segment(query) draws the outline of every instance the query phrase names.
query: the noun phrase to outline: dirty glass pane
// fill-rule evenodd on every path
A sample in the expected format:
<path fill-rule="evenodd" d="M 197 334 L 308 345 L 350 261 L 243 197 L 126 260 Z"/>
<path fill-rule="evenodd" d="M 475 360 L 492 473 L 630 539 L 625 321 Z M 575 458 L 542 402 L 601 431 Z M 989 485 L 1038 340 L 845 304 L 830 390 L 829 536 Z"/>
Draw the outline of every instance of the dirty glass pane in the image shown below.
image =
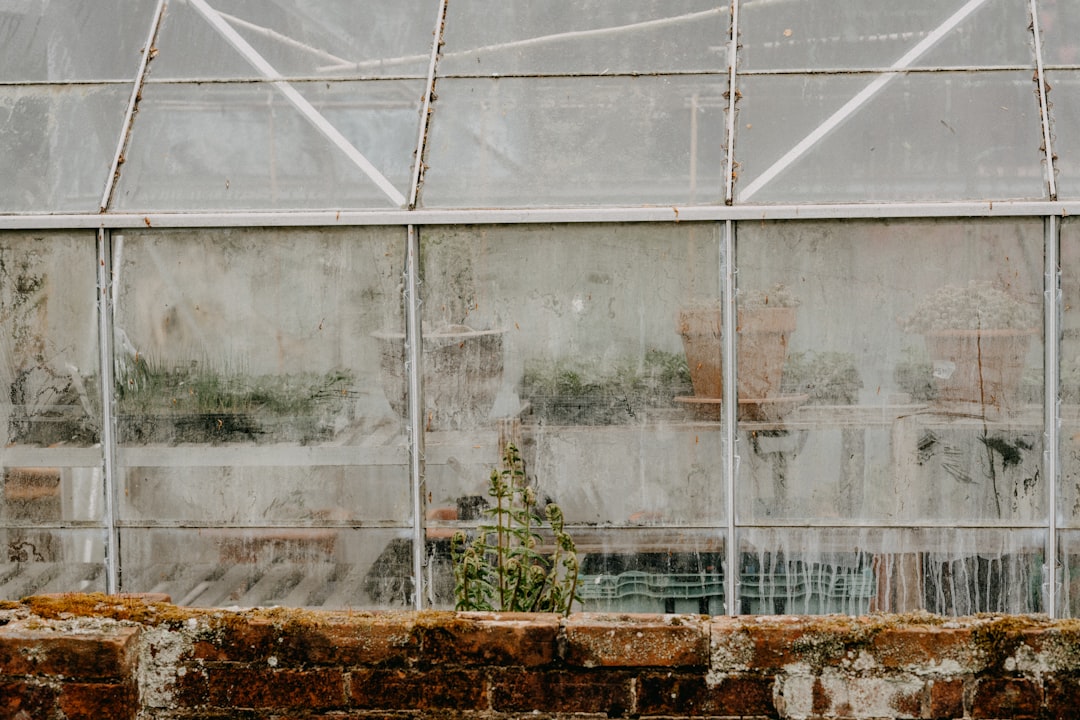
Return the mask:
<path fill-rule="evenodd" d="M 412 606 L 411 548 L 409 531 L 338 528 L 253 529 L 225 528 L 177 529 L 122 530 L 121 534 L 122 590 L 126 592 L 157 592 L 169 594 L 175 604 L 197 606 L 269 606 L 371 609 L 407 608 Z M 453 583 L 450 567 L 432 567 L 442 583 Z"/>
<path fill-rule="evenodd" d="M 349 0 L 285 0 L 269 3 L 264 0 L 215 0 L 211 2 L 169 2 L 157 42 L 159 53 L 152 63 L 153 77 L 160 79 L 239 78 L 264 77 L 241 50 L 214 25 L 220 20 L 239 36 L 243 45 L 283 77 L 398 76 L 426 77 L 428 67 L 439 0 L 370 0 L 360 3 Z"/>
<path fill-rule="evenodd" d="M 381 392 L 379 330 L 400 324 L 399 282 L 405 234 L 401 229 L 359 228 L 328 230 L 143 231 L 113 238 L 117 301 L 115 321 L 116 397 L 120 518 L 131 527 L 224 527 L 226 535 L 241 527 L 276 528 L 284 538 L 320 538 L 342 527 L 373 526 L 409 527 L 410 519 L 408 455 L 403 421 Z"/>
<path fill-rule="evenodd" d="M 715 203 L 723 199 L 724 130 L 726 81 L 720 78 L 664 76 L 629 78 L 532 78 L 441 80 L 428 140 L 423 198 L 425 206 L 541 206 L 545 205 Z"/>
<path fill-rule="evenodd" d="M 1050 71 L 1045 74 L 1050 90 L 1048 97 L 1053 134 L 1052 138 L 1055 161 L 1058 197 L 1062 199 L 1073 199 L 1080 198 L 1080 72 L 1072 71 Z"/>
<path fill-rule="evenodd" d="M 842 0 L 795 0 L 787 3 L 768 0 L 745 0 L 740 3 L 740 70 L 885 69 L 905 57 L 904 67 L 978 67 L 1008 65 L 1034 66 L 1027 4 L 1010 0 L 988 0 L 972 3 L 964 0 L 896 2 L 889 0 L 872 0 L 853 3 Z"/>
<path fill-rule="evenodd" d="M 493 3 L 470 0 L 449 5 L 439 69 L 441 75 L 570 74 L 599 74 L 633 72 L 725 71 L 727 67 L 727 44 L 730 24 L 729 5 L 711 0 L 636 0 L 613 2 L 602 0 L 562 0 L 540 3 L 516 2 Z"/>
<path fill-rule="evenodd" d="M 101 560 L 101 532 L 75 532 L 56 528 L 98 524 L 103 518 L 102 452 L 100 448 L 101 413 L 96 314 L 96 236 L 93 232 L 81 234 L 0 232 L 0 542 L 0 598 L 11 599 L 46 588 L 102 590 L 105 578 L 91 564 Z"/>
<path fill-rule="evenodd" d="M 22 213 L 97 212 L 119 138 L 130 90 L 127 85 L 104 85 L 59 86 L 23 85 L 19 86 L 0 86 L 0 175 L 4 180 L 0 185 L 0 213 Z"/>
<path fill-rule="evenodd" d="M 268 83 L 212 85 L 148 85 L 145 89 L 117 190 L 113 208 L 128 211 L 283 209 L 395 207 L 405 202 L 401 196 L 408 192 L 423 86 L 422 81 L 397 82 L 300 83 L 284 86 L 299 92 L 303 99 L 294 103 L 279 87 Z M 366 160 L 374 168 L 368 173 L 363 168 Z"/>
<path fill-rule="evenodd" d="M 75 0 L 51 0 L 44 2 L 29 0 L 0 0 L 0 81 L 44 81 L 131 80 L 137 73 L 143 47 L 149 32 L 155 4 L 151 2 L 130 3 Z"/>
<path fill-rule="evenodd" d="M 538 498 L 559 504 L 583 556 L 582 573 L 598 576 L 632 572 L 690 572 L 716 566 L 722 556 L 724 502 L 722 429 L 715 404 L 695 404 L 679 324 L 682 307 L 716 302 L 720 295 L 720 225 L 681 224 L 469 227 L 424 229 L 421 242 L 424 302 L 425 457 L 430 529 L 448 530 L 482 521 L 491 470 L 499 465 L 501 443 L 513 442 L 520 450 Z"/>
<path fill-rule="evenodd" d="M 1059 533 L 1058 548 L 1058 580 L 1059 584 L 1058 613 L 1059 617 L 1080 618 L 1080 533 L 1073 531 Z"/>
<path fill-rule="evenodd" d="M 1080 28 L 1080 7 L 1070 0 L 1038 0 L 1039 25 L 1042 32 L 1042 44 L 1044 63 L 1048 66 L 1056 66 L 1060 65 L 1075 66 L 1080 62 L 1080 44 L 1077 39 Z"/>
<path fill-rule="evenodd" d="M 1043 479 L 1042 306 L 1043 233 L 1041 220 L 887 221 L 745 223 L 738 226 L 737 258 L 740 305 L 739 471 L 736 508 L 740 522 L 902 525 L 968 521 L 991 525 L 1042 524 L 1048 520 Z"/>
<path fill-rule="evenodd" d="M 809 529 L 801 528 L 746 529 L 740 533 L 739 613 L 747 614 L 818 614 L 839 613 L 855 615 L 877 612 L 902 613 L 924 611 L 951 617 L 984 612 L 1007 613 L 1034 613 L 1043 609 L 1045 531 L 943 528 L 858 528 Z"/>
<path fill-rule="evenodd" d="M 906 75 L 742 76 L 735 150 L 739 173 L 735 191 L 737 200 L 763 202 L 808 202 L 954 200 L 980 200 L 1002 198 L 1043 198 L 1046 193 L 1041 151 L 1042 141 L 1038 104 L 1029 71 L 970 74 L 948 72 Z"/>
<path fill-rule="evenodd" d="M 106 588 L 104 556 L 104 533 L 101 529 L 9 528 L 0 527 L 0 544 L 3 548 L 0 558 L 0 600 L 17 600 L 32 594 L 67 592 L 104 592 Z"/>

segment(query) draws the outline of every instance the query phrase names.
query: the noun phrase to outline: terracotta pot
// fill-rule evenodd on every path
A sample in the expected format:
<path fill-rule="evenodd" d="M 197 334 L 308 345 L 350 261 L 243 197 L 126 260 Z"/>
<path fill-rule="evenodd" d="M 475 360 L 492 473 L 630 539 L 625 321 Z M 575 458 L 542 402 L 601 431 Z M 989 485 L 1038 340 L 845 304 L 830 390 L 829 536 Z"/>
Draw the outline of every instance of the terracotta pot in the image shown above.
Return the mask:
<path fill-rule="evenodd" d="M 773 399 L 780 395 L 783 369 L 788 349 L 788 336 L 795 330 L 796 310 L 793 306 L 738 310 L 737 359 L 738 393 L 739 401 Z M 721 327 L 721 312 L 719 307 L 683 308 L 678 321 L 695 395 L 700 398 L 722 398 L 723 387 Z"/>
<path fill-rule="evenodd" d="M 452 430 L 476 427 L 487 422 L 502 383 L 503 365 L 503 330 L 474 330 L 466 326 L 449 326 L 434 332 L 425 332 L 423 339 L 423 369 L 422 378 L 425 407 L 424 428 L 434 430 Z M 404 419 L 408 413 L 405 338 L 403 333 L 381 332 L 373 335 L 381 341 L 381 375 L 384 393 L 393 410 Z"/>
<path fill-rule="evenodd" d="M 925 333 L 926 346 L 933 365 L 933 374 L 938 402 L 964 402 L 1000 408 L 1014 405 L 1019 397 L 1026 356 L 1031 338 L 1039 332 L 1035 329 L 986 329 L 982 330 L 951 330 Z"/>

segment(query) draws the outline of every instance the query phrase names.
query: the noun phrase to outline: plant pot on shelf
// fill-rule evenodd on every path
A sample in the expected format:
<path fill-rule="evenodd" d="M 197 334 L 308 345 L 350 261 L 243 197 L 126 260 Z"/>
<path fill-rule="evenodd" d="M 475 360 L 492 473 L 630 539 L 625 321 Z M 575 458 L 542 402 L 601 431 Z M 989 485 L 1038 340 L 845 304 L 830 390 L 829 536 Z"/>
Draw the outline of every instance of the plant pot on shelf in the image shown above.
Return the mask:
<path fill-rule="evenodd" d="M 1031 338 L 1039 333 L 1037 329 L 937 330 L 924 333 L 927 350 L 930 356 L 936 393 L 935 401 L 939 403 L 969 403 L 1003 409 L 1015 406 L 1019 399 L 1026 358 Z"/>
<path fill-rule="evenodd" d="M 425 406 L 423 425 L 428 430 L 457 430 L 477 427 L 487 422 L 502 383 L 503 367 L 503 330 L 475 330 L 465 325 L 451 325 L 423 335 L 422 381 Z M 402 418 L 408 418 L 408 406 L 405 335 L 399 332 L 378 332 L 373 334 L 381 343 L 381 377 L 385 396 L 394 411 Z"/>
<path fill-rule="evenodd" d="M 754 307 L 739 310 L 737 324 L 737 364 L 739 420 L 774 420 L 805 396 L 787 397 L 781 393 L 784 365 L 787 355 L 789 335 L 796 329 L 796 307 Z M 717 419 L 722 405 L 723 385 L 721 329 L 722 325 L 720 307 L 710 306 L 683 309 L 679 315 L 679 325 L 695 395 L 691 398 L 676 398 L 681 402 L 696 407 L 700 416 Z"/>

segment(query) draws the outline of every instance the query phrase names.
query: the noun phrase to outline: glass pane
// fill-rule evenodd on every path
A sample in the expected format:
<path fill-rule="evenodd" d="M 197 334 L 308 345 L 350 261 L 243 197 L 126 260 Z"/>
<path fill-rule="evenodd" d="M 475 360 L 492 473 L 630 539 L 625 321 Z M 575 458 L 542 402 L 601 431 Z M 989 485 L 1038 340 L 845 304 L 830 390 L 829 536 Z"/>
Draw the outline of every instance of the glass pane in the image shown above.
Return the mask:
<path fill-rule="evenodd" d="M 1050 105 L 1049 109 L 1053 132 L 1053 145 L 1058 196 L 1061 199 L 1073 199 L 1080 198 L 1080 72 L 1070 71 L 1050 71 L 1046 73 L 1047 83 L 1051 89 L 1048 95 Z"/>
<path fill-rule="evenodd" d="M 741 523 L 900 524 L 973 522 L 1008 525 L 1047 522 L 1042 465 L 1042 312 L 1043 232 L 1040 220 L 950 221 L 904 221 L 747 223 L 738 225 L 740 395 L 738 513 Z"/>
<path fill-rule="evenodd" d="M 714 301 L 720 296 L 720 225 L 602 225 L 427 228 L 421 237 L 424 301 L 425 453 L 430 529 L 446 531 L 483 521 L 482 509 L 489 500 L 489 476 L 499 466 L 501 445 L 513 441 L 522 452 L 529 481 L 540 499 L 560 505 L 583 560 L 583 573 L 598 577 L 626 572 L 666 573 L 719 572 L 724 512 L 723 433 L 713 404 L 700 416 L 697 406 L 683 402 L 693 397 L 679 325 L 679 308 Z M 666 559 L 668 553 L 708 556 L 697 565 Z"/>
<path fill-rule="evenodd" d="M 785 528 L 781 529 L 748 529 L 740 533 L 739 611 L 744 614 L 820 614 L 837 613 L 860 615 L 870 612 L 905 612 L 924 611 L 947 616 L 961 616 L 983 612 L 1006 613 L 1033 613 L 1043 609 L 1045 530 L 1000 531 L 981 529 L 934 528 L 885 530 L 868 528 L 816 529 Z"/>
<path fill-rule="evenodd" d="M 1080 617 L 1080 533 L 1073 531 L 1059 533 L 1058 550 L 1058 579 L 1059 584 L 1058 617 L 1075 618 Z"/>
<path fill-rule="evenodd" d="M 560 0 L 542 3 L 494 3 L 472 1 L 449 4 L 439 71 L 445 75 L 564 74 L 594 74 L 636 72 L 722 71 L 727 69 L 727 45 L 730 23 L 727 5 L 708 0 L 626 0 L 615 3 L 598 0 Z"/>
<path fill-rule="evenodd" d="M 142 50 L 148 36 L 155 7 L 155 3 L 87 2 L 80 0 L 51 0 L 44 2 L 21 0 L 3 0 L 0 4 L 0 80 L 30 82 L 53 81 L 116 80 L 133 79 L 138 71 Z"/>
<path fill-rule="evenodd" d="M 220 18 L 255 53 L 283 77 L 398 76 L 426 77 L 439 3 L 435 0 L 369 0 L 359 3 L 348 0 L 281 0 L 271 3 L 260 0 L 217 0 L 211 3 L 209 18 L 193 3 L 168 3 L 157 43 L 159 53 L 152 66 L 155 79 L 241 78 L 264 77 L 245 56 L 210 23 Z"/>
<path fill-rule="evenodd" d="M 740 69 L 745 70 L 885 69 L 907 56 L 904 67 L 933 67 L 1021 65 L 1034 66 L 1027 5 L 1009 0 L 988 0 L 974 4 L 960 0 L 924 0 L 897 3 L 890 0 L 872 0 L 853 3 L 842 0 L 800 0 L 778 3 L 767 0 L 744 0 L 740 5 Z"/>
<path fill-rule="evenodd" d="M 104 592 L 106 588 L 104 556 L 104 532 L 98 529 L 66 530 L 54 529 L 0 528 L 0 542 L 5 550 L 0 557 L 0 600 L 18 600 L 29 595 L 65 592 Z"/>
<path fill-rule="evenodd" d="M 524 78 L 467 80 L 448 78 L 439 81 L 439 92 L 427 146 L 424 204 L 428 206 L 539 206 L 555 204 L 622 204 L 717 203 L 723 199 L 724 129 L 726 81 L 717 77 L 634 77 L 630 78 Z"/>
<path fill-rule="evenodd" d="M 114 202 L 114 209 L 134 211 L 397 207 L 408 192 L 423 85 L 421 81 L 400 82 L 296 83 L 292 86 L 310 103 L 303 111 L 272 84 L 210 85 L 148 85 L 145 89 Z M 370 174 L 363 169 L 365 161 L 375 168 Z"/>
<path fill-rule="evenodd" d="M 22 213 L 97 212 L 119 138 L 130 90 L 127 86 L 24 86 L 0 86 L 0 177 L 6 179 L 0 185 L 0 213 Z"/>
<path fill-rule="evenodd" d="M 273 529 L 130 529 L 121 532 L 122 591 L 167 593 L 175 604 L 194 606 L 269 606 L 365 609 L 408 608 L 412 604 L 411 544 L 405 531 L 314 528 Z M 452 595 L 452 569 L 432 566 L 432 574 L 442 586 L 449 582 Z"/>
<path fill-rule="evenodd" d="M 1080 61 L 1080 45 L 1076 40 L 1080 26 L 1080 8 L 1070 0 L 1038 0 L 1038 8 L 1039 24 L 1042 31 L 1044 63 L 1049 66 L 1062 65 L 1076 66 Z"/>
<path fill-rule="evenodd" d="M 1028 71 L 975 74 L 946 73 L 867 76 L 744 76 L 741 81 L 735 155 L 740 171 L 735 195 L 740 201 L 773 202 L 838 202 L 1010 198 L 1041 198 L 1046 195 L 1038 104 Z"/>
<path fill-rule="evenodd" d="M 136 542 L 154 543 L 161 533 L 139 533 L 134 527 L 205 527 L 205 537 L 248 537 L 241 527 L 263 527 L 273 549 L 279 537 L 321 547 L 324 540 L 345 553 L 361 536 L 338 531 L 359 525 L 408 527 L 412 516 L 404 419 L 392 409 L 381 390 L 379 330 L 400 325 L 399 282 L 405 232 L 396 228 L 356 228 L 335 230 L 140 232 L 114 237 L 117 353 L 116 401 L 120 516 Z M 136 561 L 146 565 L 154 554 Z"/>

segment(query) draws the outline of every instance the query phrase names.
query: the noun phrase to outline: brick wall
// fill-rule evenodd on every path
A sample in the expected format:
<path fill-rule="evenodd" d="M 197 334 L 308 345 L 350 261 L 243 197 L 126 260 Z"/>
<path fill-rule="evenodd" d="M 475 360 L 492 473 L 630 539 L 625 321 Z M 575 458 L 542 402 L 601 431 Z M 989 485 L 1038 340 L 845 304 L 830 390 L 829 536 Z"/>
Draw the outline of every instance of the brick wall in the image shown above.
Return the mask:
<path fill-rule="evenodd" d="M 329 720 L 432 718 L 480 719 L 589 717 L 862 718 L 1068 718 L 1080 716 L 1080 623 L 1033 617 L 981 617 L 947 621 L 930 616 L 716 618 L 682 615 L 549 615 L 323 612 L 277 609 L 238 611 L 181 608 L 149 598 L 74 595 L 30 598 L 0 605 L 0 718 L 111 718 Z"/>

